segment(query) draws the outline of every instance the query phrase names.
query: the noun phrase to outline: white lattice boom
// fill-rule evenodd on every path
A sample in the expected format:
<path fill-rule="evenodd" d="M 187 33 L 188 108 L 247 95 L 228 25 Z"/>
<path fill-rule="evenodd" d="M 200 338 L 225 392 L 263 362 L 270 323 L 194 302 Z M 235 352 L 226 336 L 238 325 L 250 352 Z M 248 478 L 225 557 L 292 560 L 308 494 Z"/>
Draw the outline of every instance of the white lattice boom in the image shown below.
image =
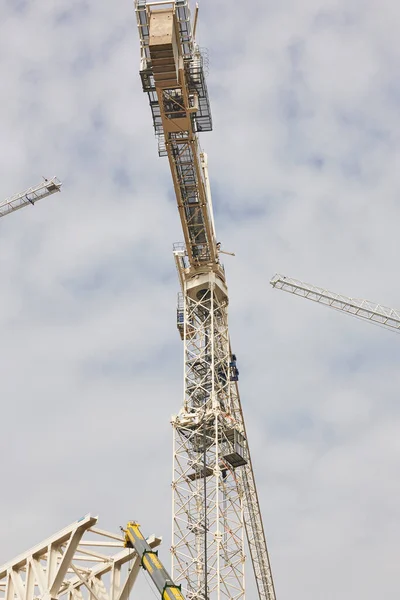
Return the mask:
<path fill-rule="evenodd" d="M 352 298 L 331 292 L 322 288 L 317 287 L 282 275 L 277 274 L 269 281 L 273 287 L 307 299 L 334 309 L 392 330 L 400 331 L 400 312 L 394 309 L 363 299 Z"/>
<path fill-rule="evenodd" d="M 184 344 L 184 396 L 182 409 L 172 420 L 174 435 L 173 459 L 172 578 L 182 586 L 186 600 L 243 600 L 245 596 L 245 533 L 247 537 L 260 600 L 275 600 L 275 593 L 237 383 L 236 357 L 232 355 L 228 327 L 228 292 L 224 269 L 220 262 L 220 246 L 216 239 L 206 154 L 200 150 L 198 133 L 213 129 L 202 54 L 194 39 L 188 0 L 158 1 L 135 0 L 141 47 L 140 74 L 144 91 L 148 94 L 160 156 L 168 157 L 185 243 L 175 246 L 174 254 L 182 291 L 179 297 L 177 325 Z"/>
<path fill-rule="evenodd" d="M 8 214 L 26 206 L 33 205 L 38 201 L 48 196 L 61 191 L 61 183 L 55 176 L 51 179 L 44 178 L 44 181 L 36 186 L 28 189 L 23 192 L 13 196 L 0 203 L 0 218 Z"/>
<path fill-rule="evenodd" d="M 173 483 L 174 505 L 174 530 L 173 551 L 175 568 L 187 582 L 187 598 L 244 598 L 244 572 L 243 489 L 241 467 L 247 462 L 242 423 L 238 406 L 231 393 L 230 370 L 230 351 L 227 324 L 227 296 L 221 281 L 217 282 L 215 274 L 206 274 L 195 288 L 185 281 L 184 307 L 185 383 L 185 396 L 184 405 L 179 414 L 173 421 L 174 431 L 174 478 Z"/>
<path fill-rule="evenodd" d="M 135 582 L 140 568 L 140 561 L 137 555 L 132 549 L 124 548 L 124 536 L 96 528 L 97 518 L 87 515 L 13 560 L 0 567 L 0 600 L 49 600 L 61 598 L 68 600 L 127 600 Z M 147 540 L 151 547 L 157 547 L 162 540 L 153 536 Z"/>

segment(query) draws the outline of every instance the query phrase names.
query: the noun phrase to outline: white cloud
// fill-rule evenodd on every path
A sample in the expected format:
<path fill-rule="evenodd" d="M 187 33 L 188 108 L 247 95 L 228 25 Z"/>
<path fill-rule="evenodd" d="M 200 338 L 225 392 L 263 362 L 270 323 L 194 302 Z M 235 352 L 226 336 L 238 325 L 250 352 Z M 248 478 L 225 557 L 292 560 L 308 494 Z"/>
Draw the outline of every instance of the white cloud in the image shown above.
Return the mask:
<path fill-rule="evenodd" d="M 311 0 L 248 4 L 202 0 L 199 33 L 210 54 L 209 88 L 216 131 L 200 140 L 208 154 L 219 240 L 238 256 L 227 260 L 232 344 L 239 359 L 241 391 L 279 598 L 395 598 L 399 591 L 396 563 L 399 527 L 399 345 L 395 335 L 269 289 L 268 278 L 276 271 L 355 296 L 400 306 L 397 278 L 399 204 L 398 31 L 399 8 L 393 0 L 379 3 Z M 145 531 L 164 534 L 163 556 L 167 558 L 170 527 L 171 415 L 182 399 L 181 346 L 175 327 L 175 293 L 178 288 L 171 252 L 171 243 L 182 238 L 166 160 L 158 159 L 147 100 L 141 91 L 135 16 L 131 2 L 87 2 L 4 3 L 0 8 L 0 157 L 4 198 L 55 173 L 65 182 L 63 192 L 0 222 L 1 313 L 1 437 L 0 564 L 89 510 L 100 514 L 104 528 L 116 528 L 130 518 L 139 518 Z M 145 585 L 142 597 L 153 597 Z"/>

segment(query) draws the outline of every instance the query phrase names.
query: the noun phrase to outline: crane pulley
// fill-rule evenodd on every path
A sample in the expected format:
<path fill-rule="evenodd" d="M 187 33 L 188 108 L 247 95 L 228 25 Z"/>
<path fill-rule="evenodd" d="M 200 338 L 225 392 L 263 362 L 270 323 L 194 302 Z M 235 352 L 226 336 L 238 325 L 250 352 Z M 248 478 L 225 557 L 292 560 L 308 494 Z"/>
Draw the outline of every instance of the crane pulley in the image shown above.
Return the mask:
<path fill-rule="evenodd" d="M 0 218 L 19 209 L 29 205 L 33 205 L 38 201 L 48 196 L 61 191 L 61 187 L 62 183 L 55 177 L 49 179 L 43 178 L 44 180 L 39 184 L 9 198 L 0 203 Z"/>
<path fill-rule="evenodd" d="M 304 298 L 356 317 L 395 331 L 400 331 L 400 311 L 363 299 L 353 298 L 334 293 L 307 283 L 281 275 L 277 274 L 269 281 L 273 287 Z"/>

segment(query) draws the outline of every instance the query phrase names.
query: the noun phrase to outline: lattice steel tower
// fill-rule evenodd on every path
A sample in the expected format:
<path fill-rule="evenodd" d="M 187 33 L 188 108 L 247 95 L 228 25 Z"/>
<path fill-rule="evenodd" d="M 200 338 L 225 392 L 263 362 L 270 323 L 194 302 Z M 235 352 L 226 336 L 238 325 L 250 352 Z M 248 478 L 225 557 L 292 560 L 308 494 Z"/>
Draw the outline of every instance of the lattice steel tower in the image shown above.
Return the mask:
<path fill-rule="evenodd" d="M 181 583 L 186 599 L 241 600 L 245 598 L 245 537 L 246 533 L 260 599 L 276 600 L 238 388 L 238 371 L 235 357 L 231 350 L 228 328 L 228 293 L 224 269 L 219 259 L 220 249 L 216 240 L 206 156 L 200 149 L 197 132 L 212 130 L 212 123 L 204 70 L 204 59 L 194 39 L 197 17 L 197 8 L 193 29 L 187 0 L 149 2 L 136 0 L 135 4 L 141 44 L 141 62 L 140 73 L 144 92 L 148 93 L 160 156 L 168 156 L 185 242 L 175 246 L 174 254 L 182 290 L 178 300 L 177 325 L 184 344 L 184 404 L 172 421 L 174 438 L 172 576 L 177 583 Z"/>

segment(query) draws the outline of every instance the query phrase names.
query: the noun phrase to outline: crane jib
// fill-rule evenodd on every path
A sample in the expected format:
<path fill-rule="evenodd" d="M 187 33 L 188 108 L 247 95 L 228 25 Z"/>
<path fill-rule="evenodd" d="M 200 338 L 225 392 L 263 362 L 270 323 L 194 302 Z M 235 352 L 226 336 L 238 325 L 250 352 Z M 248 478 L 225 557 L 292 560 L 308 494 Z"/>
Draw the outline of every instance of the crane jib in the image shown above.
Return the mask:
<path fill-rule="evenodd" d="M 209 131 L 213 128 L 204 71 L 204 61 L 200 50 L 194 46 L 188 26 L 188 10 L 185 2 L 165 3 L 166 7 L 152 9 L 150 4 L 140 3 L 137 8 L 139 28 L 142 40 L 142 60 L 141 75 L 144 91 L 148 93 L 155 131 L 159 142 L 159 152 L 161 156 L 167 156 L 169 160 L 189 262 L 194 266 L 217 261 L 216 243 L 210 198 L 205 180 L 204 165 L 197 135 L 198 131 Z"/>
<path fill-rule="evenodd" d="M 272 287 L 285 291 L 339 311 L 370 322 L 397 332 L 400 330 L 400 312 L 392 308 L 363 299 L 354 298 L 335 293 L 313 285 L 288 277 L 277 274 L 269 281 Z"/>
<path fill-rule="evenodd" d="M 44 181 L 38 185 L 30 188 L 21 193 L 15 195 L 0 203 L 0 218 L 10 213 L 29 205 L 33 205 L 38 201 L 61 190 L 62 183 L 55 176 L 51 179 L 44 178 Z"/>

